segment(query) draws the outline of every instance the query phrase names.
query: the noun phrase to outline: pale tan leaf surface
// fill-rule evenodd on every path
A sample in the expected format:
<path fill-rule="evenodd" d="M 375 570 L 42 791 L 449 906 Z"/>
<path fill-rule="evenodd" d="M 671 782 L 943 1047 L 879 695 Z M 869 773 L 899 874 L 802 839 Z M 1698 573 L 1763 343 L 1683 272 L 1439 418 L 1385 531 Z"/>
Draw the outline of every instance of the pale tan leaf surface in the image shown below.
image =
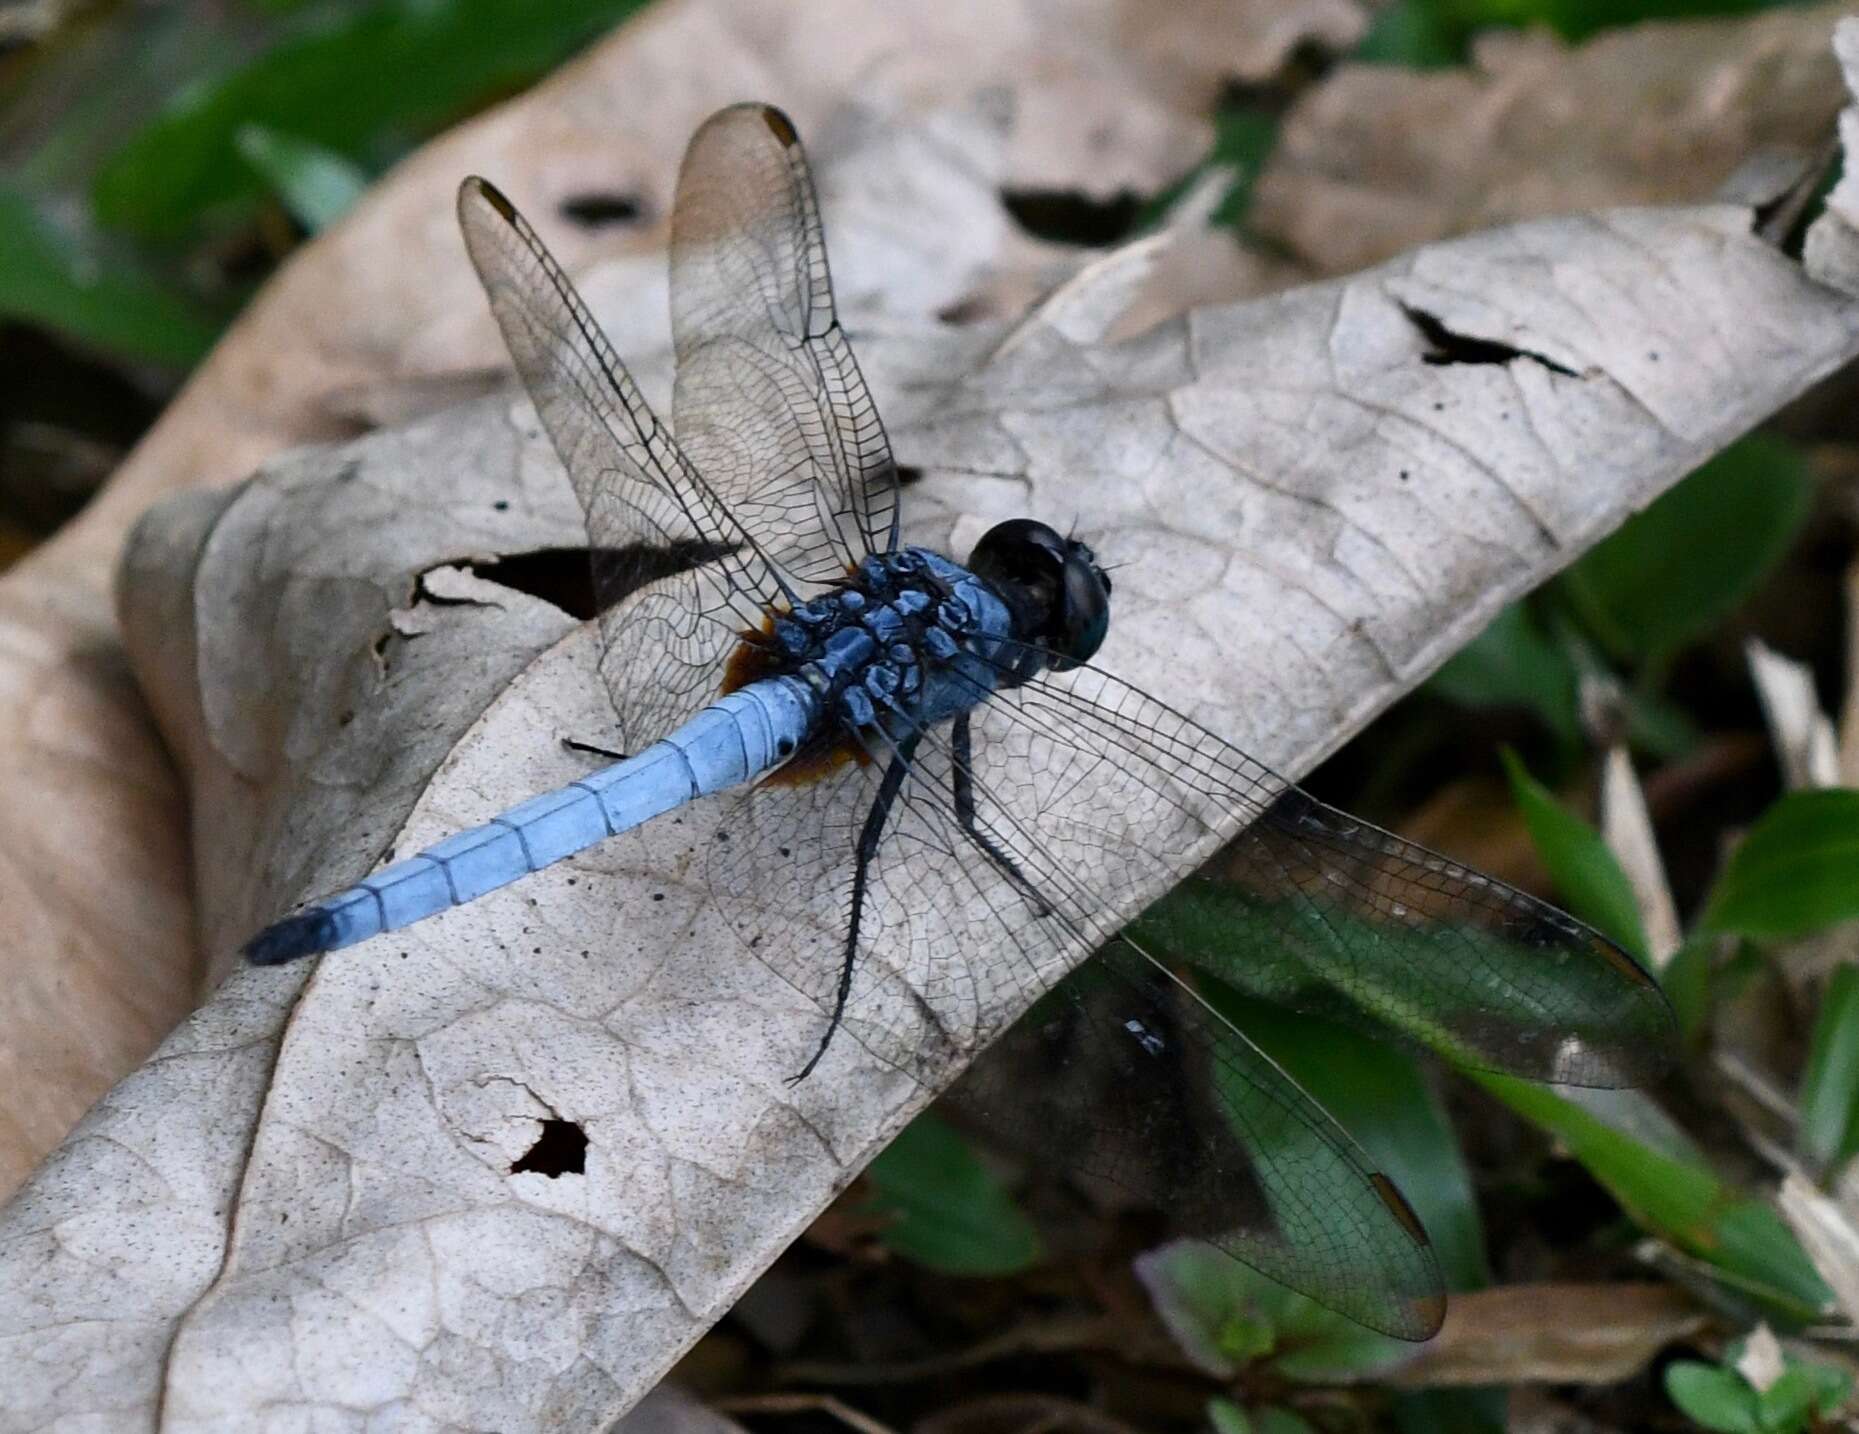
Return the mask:
<path fill-rule="evenodd" d="M 845 307 L 918 315 L 1007 292 L 1025 302 L 1069 263 L 1024 236 L 990 196 L 1000 187 L 1152 191 L 1198 160 L 1212 135 L 1202 103 L 1227 75 L 1261 77 L 1300 41 L 1344 42 L 1363 22 L 1352 0 L 1203 6 L 1194 46 L 1173 26 L 1146 26 L 1137 0 L 982 0 L 902 8 L 864 0 L 821 0 L 802 13 L 780 0 L 665 0 L 535 91 L 447 135 L 403 163 L 344 223 L 305 248 L 249 309 L 87 513 L 0 578 L 0 893 L 0 1081 L 12 1096 L 0 1112 L 0 1191 L 11 1190 L 96 1098 L 149 1051 L 211 986 L 217 910 L 195 923 L 187 794 L 127 673 L 109 583 L 129 522 L 163 493 L 230 483 L 291 444 L 352 434 L 354 421 L 426 412 L 506 362 L 452 223 L 452 191 L 467 171 L 495 176 L 530 213 L 550 220 L 574 197 L 623 193 L 642 203 L 646 224 L 593 230 L 551 223 L 550 236 L 628 354 L 664 347 L 664 216 L 683 142 L 713 108 L 749 96 L 784 104 L 806 131 L 828 184 L 836 263 L 855 289 Z M 898 187 L 926 150 L 937 158 L 938 196 Z M 203 807 L 196 794 L 195 822 L 259 821 Z M 932 197 L 952 218 L 933 229 L 917 219 Z M 146 595 L 124 595 L 126 624 Z"/>
<path fill-rule="evenodd" d="M 669 1382 L 659 1385 L 610 1429 L 609 1434 L 741 1434 L 743 1426 L 704 1405 L 700 1400 Z"/>
<path fill-rule="evenodd" d="M 1820 708 L 1811 667 L 1782 655 L 1758 639 L 1748 638 L 1744 647 L 1752 681 L 1763 711 L 1787 790 L 1798 790 L 1839 785 L 1837 737 L 1830 718 Z"/>
<path fill-rule="evenodd" d="M 1683 932 L 1643 789 L 1625 743 L 1615 742 L 1606 747 L 1601 774 L 1598 818 L 1602 836 L 1627 878 L 1646 938 L 1648 956 L 1654 969 L 1663 973 L 1682 943 Z"/>
<path fill-rule="evenodd" d="M 819 1015 L 752 960 L 706 899 L 700 855 L 717 813 L 702 807 L 474 905 L 311 967 L 236 974 L 84 1122 L 0 1215 L 0 1330 L 11 1363 L 2 1428 L 90 1419 L 185 1430 L 252 1428 L 259 1409 L 438 1429 L 588 1427 L 635 1401 L 931 1093 L 843 1041 L 802 1087 L 785 1085 L 817 1039 Z M 1493 613 L 1758 418 L 1859 351 L 1859 310 L 1754 238 L 1748 208 L 1719 206 L 1577 215 L 1436 245 L 1349 279 L 1164 321 L 1121 346 L 1096 341 L 1112 320 L 1081 279 L 1011 331 L 947 329 L 901 308 L 852 329 L 902 462 L 925 472 L 906 494 L 913 538 L 962 550 L 995 517 L 1027 511 L 1077 527 L 1120 567 L 1107 665 L 1181 703 L 1280 767 L 1299 772 L 1479 630 Z M 576 541 L 562 479 L 525 403 L 497 396 L 340 447 L 279 457 L 247 488 L 168 505 L 140 526 L 122 575 L 124 623 L 160 721 L 190 778 L 202 929 L 215 956 L 265 912 L 585 769 L 558 738 L 598 741 L 608 721 L 587 629 L 472 570 L 472 558 Z M 961 140 L 939 177 L 1011 169 L 1012 133 L 961 103 L 920 117 Z M 575 1121 L 590 1141 L 582 1175 L 509 1174 L 545 1118 Z M 1519 349 L 1509 363 L 1439 363 L 1421 313 L 1449 330 Z M 850 256 L 887 248 L 852 216 L 834 252 L 855 291 L 879 291 Z M 617 279 L 597 309 L 639 325 Z M 947 289 L 972 282 L 970 252 L 955 244 Z M 1100 281 L 1131 290 L 1114 261 Z M 1127 912 L 1154 893 L 1116 893 Z"/>
<path fill-rule="evenodd" d="M 1848 1166 L 1839 1179 L 1833 1196 L 1824 1195 L 1805 1176 L 1793 1171 L 1785 1176 L 1776 1194 L 1777 1207 L 1805 1249 L 1816 1270 L 1834 1293 L 1834 1303 L 1849 1321 L 1859 1321 L 1859 1189 Z"/>
<path fill-rule="evenodd" d="M 1826 201 L 1826 213 L 1811 226 L 1806 237 L 1805 258 L 1810 274 L 1849 294 L 1859 294 L 1859 202 L 1859 178 L 1848 163 Z M 1859 95 L 1859 25 L 1849 18 L 1839 25 L 1833 45 L 1850 95 Z M 1859 104 L 1848 103 L 1839 115 L 1839 138 L 1845 154 L 1859 153 Z"/>
<path fill-rule="evenodd" d="M 1837 3 L 1779 8 L 1748 18 L 1644 24 L 1602 34 L 1574 48 L 1544 30 L 1488 33 L 1477 43 L 1471 67 L 1419 73 L 1386 65 L 1343 65 L 1292 108 L 1255 194 L 1251 225 L 1325 274 L 1377 262 L 1413 245 L 1489 225 L 1603 205 L 1694 202 L 1707 198 L 1764 152 L 1804 158 L 1826 143 L 1846 94 L 1828 42 L 1835 24 L 1852 6 Z"/>
<path fill-rule="evenodd" d="M 1387 1382 L 1410 1387 L 1499 1386 L 1534 1383 L 1609 1385 L 1634 1376 L 1667 1345 L 1699 1333 L 1709 1321 L 1704 1311 L 1681 1290 L 1665 1284 L 1570 1284 L 1520 1284 L 1454 1295 L 1442 1331 L 1411 1360 L 1385 1376 Z"/>

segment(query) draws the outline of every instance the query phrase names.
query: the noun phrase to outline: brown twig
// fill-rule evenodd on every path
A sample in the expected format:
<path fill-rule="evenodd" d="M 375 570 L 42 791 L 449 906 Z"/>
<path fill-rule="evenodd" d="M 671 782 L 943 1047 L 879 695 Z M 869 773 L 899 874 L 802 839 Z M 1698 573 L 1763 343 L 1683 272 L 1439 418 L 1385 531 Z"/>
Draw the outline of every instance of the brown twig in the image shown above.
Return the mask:
<path fill-rule="evenodd" d="M 768 1394 L 730 1397 L 713 1401 L 711 1407 L 719 1413 L 732 1414 L 784 1414 L 823 1413 L 861 1434 L 897 1434 L 890 1427 L 865 1415 L 832 1396 L 821 1394 Z"/>

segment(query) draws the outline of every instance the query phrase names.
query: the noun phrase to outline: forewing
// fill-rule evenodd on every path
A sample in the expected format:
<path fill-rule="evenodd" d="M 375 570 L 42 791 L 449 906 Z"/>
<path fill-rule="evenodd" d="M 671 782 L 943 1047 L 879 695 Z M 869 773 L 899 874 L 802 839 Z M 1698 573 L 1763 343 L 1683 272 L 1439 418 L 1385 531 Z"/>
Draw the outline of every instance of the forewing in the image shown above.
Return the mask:
<path fill-rule="evenodd" d="M 767 609 L 787 594 L 755 534 L 693 466 L 646 403 L 564 272 L 504 195 L 475 176 L 461 185 L 457 209 L 465 241 L 514 362 L 585 511 L 604 643 L 601 669 L 620 717 L 622 738 L 633 751 L 662 735 L 720 688 L 724 665 L 743 631 L 758 628 Z"/>
<path fill-rule="evenodd" d="M 1230 842 L 1226 854 L 1147 914 L 1137 928 L 1146 941 L 1258 994 L 1302 1010 L 1364 1022 L 1426 1042 L 1462 1065 L 1568 1084 L 1605 1087 L 1644 1084 L 1668 1068 L 1675 1048 L 1674 1016 L 1657 984 L 1621 948 L 1552 905 L 1329 807 L 1147 694 L 1095 669 L 1083 668 L 1000 694 L 975 713 L 976 771 L 1022 824 L 1086 887 L 1107 893 L 1167 883 Z"/>
<path fill-rule="evenodd" d="M 815 191 L 802 145 L 785 114 L 753 103 L 729 108 L 709 119 L 690 143 L 680 175 L 672 218 L 671 293 L 677 368 L 673 418 L 679 441 L 698 468 L 763 543 L 769 556 L 802 582 L 834 583 L 865 553 L 889 551 L 896 542 L 896 472 L 881 421 L 836 316 Z"/>

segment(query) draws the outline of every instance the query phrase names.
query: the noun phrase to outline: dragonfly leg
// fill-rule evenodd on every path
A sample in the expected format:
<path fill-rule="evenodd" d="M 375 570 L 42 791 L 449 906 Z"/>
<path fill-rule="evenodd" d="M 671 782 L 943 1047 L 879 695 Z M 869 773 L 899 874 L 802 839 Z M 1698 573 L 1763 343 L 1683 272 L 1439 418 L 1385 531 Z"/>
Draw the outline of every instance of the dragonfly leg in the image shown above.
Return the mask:
<path fill-rule="evenodd" d="M 850 992 L 870 863 L 877 853 L 886 820 L 905 779 L 919 738 L 914 735 L 897 745 L 865 822 L 856 848 L 847 937 L 833 1011 L 827 1028 L 817 1049 L 801 1071 L 788 1082 L 794 1084 L 807 1077 L 825 1054 L 833 1035 L 841 1023 Z"/>
<path fill-rule="evenodd" d="M 960 825 L 982 853 L 1011 879 L 1034 907 L 1037 915 L 1043 917 L 1051 914 L 1051 909 L 1012 859 L 986 834 L 977 827 L 972 775 L 972 745 L 969 713 L 964 712 L 954 720 L 952 736 L 954 761 L 952 777 L 954 806 Z"/>

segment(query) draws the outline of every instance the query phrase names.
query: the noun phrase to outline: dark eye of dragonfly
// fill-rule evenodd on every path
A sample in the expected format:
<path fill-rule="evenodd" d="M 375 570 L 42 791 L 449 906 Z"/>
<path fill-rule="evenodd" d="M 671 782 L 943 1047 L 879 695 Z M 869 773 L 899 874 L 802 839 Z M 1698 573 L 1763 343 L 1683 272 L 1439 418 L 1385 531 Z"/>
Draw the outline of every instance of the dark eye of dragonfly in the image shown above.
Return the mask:
<path fill-rule="evenodd" d="M 1097 652 L 1108 630 L 1111 583 L 1087 545 L 1064 537 L 1048 525 L 1029 519 L 1016 519 L 996 525 L 977 542 L 968 564 L 971 571 L 994 586 L 1008 604 L 1021 634 L 1065 659 L 1052 664 L 1061 672 L 1087 661 Z"/>

